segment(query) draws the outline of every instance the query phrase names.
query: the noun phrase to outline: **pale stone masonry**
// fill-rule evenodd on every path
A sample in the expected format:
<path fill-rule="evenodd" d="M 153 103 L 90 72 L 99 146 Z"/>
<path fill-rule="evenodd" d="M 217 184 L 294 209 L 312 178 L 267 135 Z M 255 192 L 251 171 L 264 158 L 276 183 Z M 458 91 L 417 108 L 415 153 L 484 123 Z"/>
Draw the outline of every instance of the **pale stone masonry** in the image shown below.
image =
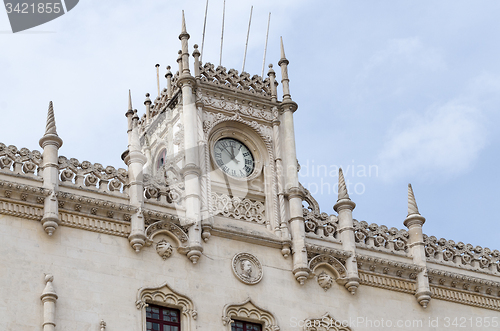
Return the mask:
<path fill-rule="evenodd" d="M 0 144 L 0 330 L 123 330 L 146 331 L 146 307 L 155 305 L 179 309 L 181 330 L 231 330 L 232 321 L 257 323 L 265 331 L 362 330 L 384 329 L 431 330 L 453 329 L 463 325 L 470 330 L 500 329 L 500 251 L 424 235 L 424 218 L 419 212 L 412 186 L 408 186 L 408 216 L 400 215 L 406 230 L 357 221 L 354 201 L 349 196 L 341 169 L 339 173 L 339 194 L 332 215 L 322 212 L 317 202 L 299 182 L 293 116 L 298 107 L 291 97 L 287 60 L 282 42 L 279 63 L 283 96 L 279 101 L 276 74 L 270 64 L 267 78 L 201 62 L 196 44 L 190 59 L 187 27 L 183 16 L 180 36 L 181 48 L 177 61 L 179 70 L 174 74 L 167 68 L 165 89 L 153 100 L 146 94 L 144 117 L 133 108 L 131 95 L 126 113 L 128 138 L 127 149 L 122 156 L 126 169 L 117 169 L 59 155 L 63 140 L 57 133 L 53 103 L 49 104 L 45 133 L 40 140 L 41 152 Z"/>

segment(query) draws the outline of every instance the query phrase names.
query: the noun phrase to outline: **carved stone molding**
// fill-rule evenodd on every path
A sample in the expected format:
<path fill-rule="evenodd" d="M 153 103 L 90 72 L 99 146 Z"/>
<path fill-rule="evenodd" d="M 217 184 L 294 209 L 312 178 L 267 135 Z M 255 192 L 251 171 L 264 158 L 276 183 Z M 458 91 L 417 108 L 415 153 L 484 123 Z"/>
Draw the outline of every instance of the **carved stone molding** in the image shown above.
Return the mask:
<path fill-rule="evenodd" d="M 222 322 L 225 327 L 226 325 L 226 330 L 231 331 L 231 324 L 235 319 L 239 319 L 253 322 L 262 325 L 264 331 L 279 331 L 280 329 L 275 318 L 272 313 L 255 305 L 249 297 L 244 302 L 240 303 L 236 303 L 225 305 L 223 309 Z"/>
<path fill-rule="evenodd" d="M 419 272 L 423 271 L 423 267 L 417 265 L 412 263 L 406 263 L 377 257 L 369 256 L 371 255 L 356 254 L 357 259 L 358 269 L 368 271 L 372 273 L 377 274 L 392 276 L 409 279 L 414 279 Z"/>
<path fill-rule="evenodd" d="M 340 259 L 344 259 L 353 255 L 352 254 L 351 252 L 345 251 L 342 250 L 329 247 L 312 244 L 306 243 L 306 247 L 308 254 L 312 254 L 311 259 L 314 255 L 319 254 L 325 254 L 333 256 Z"/>
<path fill-rule="evenodd" d="M 380 275 L 373 273 L 360 270 L 359 271 L 360 284 L 370 286 L 382 288 L 390 290 L 412 294 L 415 294 L 416 288 L 416 282 L 413 280 L 400 279 L 395 277 L 383 275 Z"/>
<path fill-rule="evenodd" d="M 309 318 L 305 320 L 304 325 L 304 331 L 352 331 L 349 327 L 344 325 L 341 321 L 336 320 L 331 314 L 327 312 L 323 316 L 316 318 Z"/>
<path fill-rule="evenodd" d="M 5 201 L 0 199 L 0 214 L 3 214 L 22 218 L 39 221 L 43 218 L 43 205 L 37 206 L 29 204 L 25 204 L 17 203 L 13 201 Z"/>
<path fill-rule="evenodd" d="M 136 308 L 142 310 L 143 331 L 146 331 L 146 317 L 145 308 L 150 304 L 154 304 L 179 309 L 181 313 L 181 325 L 183 326 L 183 330 L 189 331 L 193 331 L 196 329 L 194 320 L 195 321 L 197 317 L 197 312 L 192 301 L 187 297 L 172 290 L 167 283 L 165 283 L 157 287 L 143 287 L 138 290 L 136 301 Z"/>
<path fill-rule="evenodd" d="M 260 282 L 263 276 L 263 271 L 262 266 L 260 262 L 254 255 L 247 253 L 238 253 L 233 257 L 232 262 L 232 268 L 233 272 L 238 279 L 242 282 L 248 285 L 252 285 L 256 284 Z"/>
<path fill-rule="evenodd" d="M 66 226 L 90 231 L 124 237 L 128 237 L 130 233 L 130 223 L 126 221 L 112 220 L 89 216 L 91 215 L 83 215 L 76 212 L 72 213 L 62 212 L 60 210 L 60 224 Z"/>
<path fill-rule="evenodd" d="M 211 205 L 210 215 L 218 215 L 260 224 L 265 224 L 266 220 L 264 203 L 259 201 L 253 200 L 246 198 L 241 199 L 237 197 L 230 198 L 227 194 L 220 194 L 213 192 L 211 195 Z"/>
<path fill-rule="evenodd" d="M 430 285 L 430 289 L 432 294 L 432 298 L 469 305 L 472 306 L 489 309 L 497 311 L 500 311 L 500 298 L 498 297 L 491 296 L 464 290 L 455 289 L 437 285 Z"/>

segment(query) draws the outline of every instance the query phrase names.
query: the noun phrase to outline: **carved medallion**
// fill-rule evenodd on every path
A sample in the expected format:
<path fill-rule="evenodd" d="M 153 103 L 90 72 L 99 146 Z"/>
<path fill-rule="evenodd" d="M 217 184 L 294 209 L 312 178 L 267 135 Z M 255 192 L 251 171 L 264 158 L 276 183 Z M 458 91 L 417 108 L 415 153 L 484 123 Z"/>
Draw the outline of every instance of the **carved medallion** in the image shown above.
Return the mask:
<path fill-rule="evenodd" d="M 333 278 L 333 277 L 324 271 L 322 271 L 317 277 L 318 284 L 326 291 L 332 287 L 334 279 Z"/>
<path fill-rule="evenodd" d="M 156 246 L 156 250 L 159 255 L 165 260 L 171 256 L 173 252 L 173 248 L 171 244 L 164 239 L 163 239 L 157 243 Z"/>
<path fill-rule="evenodd" d="M 241 281 L 246 284 L 251 285 L 257 284 L 261 280 L 263 275 L 263 271 L 262 266 L 258 259 L 254 255 L 247 253 L 238 253 L 233 257 L 232 262 L 232 269 L 236 277 Z"/>

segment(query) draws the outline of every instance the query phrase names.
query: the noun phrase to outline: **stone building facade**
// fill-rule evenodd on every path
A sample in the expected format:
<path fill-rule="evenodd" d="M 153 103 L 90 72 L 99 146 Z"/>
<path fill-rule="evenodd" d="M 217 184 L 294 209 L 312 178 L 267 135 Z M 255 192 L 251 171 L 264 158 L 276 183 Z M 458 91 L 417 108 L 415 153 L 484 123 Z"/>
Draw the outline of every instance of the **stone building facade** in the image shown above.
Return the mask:
<path fill-rule="evenodd" d="M 471 330 L 500 329 L 500 251 L 423 235 L 424 217 L 420 215 L 411 185 L 408 189 L 408 216 L 401 215 L 406 230 L 358 221 L 352 217 L 356 204 L 351 200 L 340 169 L 338 198 L 332 215 L 322 212 L 316 200 L 298 181 L 293 115 L 298 108 L 290 94 L 287 59 L 281 43 L 280 74 L 283 94 L 279 99 L 277 76 L 271 64 L 266 78 L 202 62 L 196 44 L 190 57 L 186 25 L 183 18 L 177 73 L 166 71 L 167 88 L 153 101 L 146 95 L 144 116 L 140 119 L 129 97 L 128 118 L 128 150 L 122 154 L 126 170 L 58 155 L 63 141 L 57 134 L 53 105 L 49 105 L 46 130 L 40 141 L 42 152 L 0 144 L 0 264 L 0 330 L 120 330 L 149 331 L 161 326 L 162 330 L 249 330 L 282 331 L 405 329 L 410 330 L 441 330 L 465 327 Z"/>

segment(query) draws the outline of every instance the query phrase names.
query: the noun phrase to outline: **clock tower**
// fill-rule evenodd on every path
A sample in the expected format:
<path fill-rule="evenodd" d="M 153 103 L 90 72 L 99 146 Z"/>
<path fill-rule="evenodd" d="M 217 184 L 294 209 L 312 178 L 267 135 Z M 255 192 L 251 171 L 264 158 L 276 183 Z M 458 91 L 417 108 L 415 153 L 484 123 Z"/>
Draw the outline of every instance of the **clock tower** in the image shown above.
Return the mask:
<path fill-rule="evenodd" d="M 218 236 L 252 242 L 265 242 L 270 246 L 280 249 L 284 257 L 292 256 L 294 277 L 301 285 L 309 277 L 309 272 L 305 242 L 305 223 L 302 206 L 305 192 L 298 182 L 298 163 L 296 158 L 293 116 L 298 107 L 291 97 L 288 76 L 288 63 L 281 40 L 281 58 L 278 63 L 281 70 L 282 98 L 278 98 L 276 74 L 271 63 L 266 78 L 236 70 L 201 62 L 198 46 L 189 49 L 189 37 L 184 16 L 182 20 L 181 47 L 177 60 L 178 71 L 173 74 L 169 65 L 166 75 L 167 86 L 153 102 L 146 94 L 146 114 L 140 119 L 129 110 L 129 135 L 132 140 L 135 133 L 146 161 L 143 166 L 145 199 L 149 202 L 172 215 L 177 215 L 179 228 L 183 230 L 189 239 L 184 248 L 185 255 L 195 264 L 200 259 L 205 245 L 209 244 L 211 234 L 217 232 Z M 147 214 L 144 225 L 148 226 Z"/>

